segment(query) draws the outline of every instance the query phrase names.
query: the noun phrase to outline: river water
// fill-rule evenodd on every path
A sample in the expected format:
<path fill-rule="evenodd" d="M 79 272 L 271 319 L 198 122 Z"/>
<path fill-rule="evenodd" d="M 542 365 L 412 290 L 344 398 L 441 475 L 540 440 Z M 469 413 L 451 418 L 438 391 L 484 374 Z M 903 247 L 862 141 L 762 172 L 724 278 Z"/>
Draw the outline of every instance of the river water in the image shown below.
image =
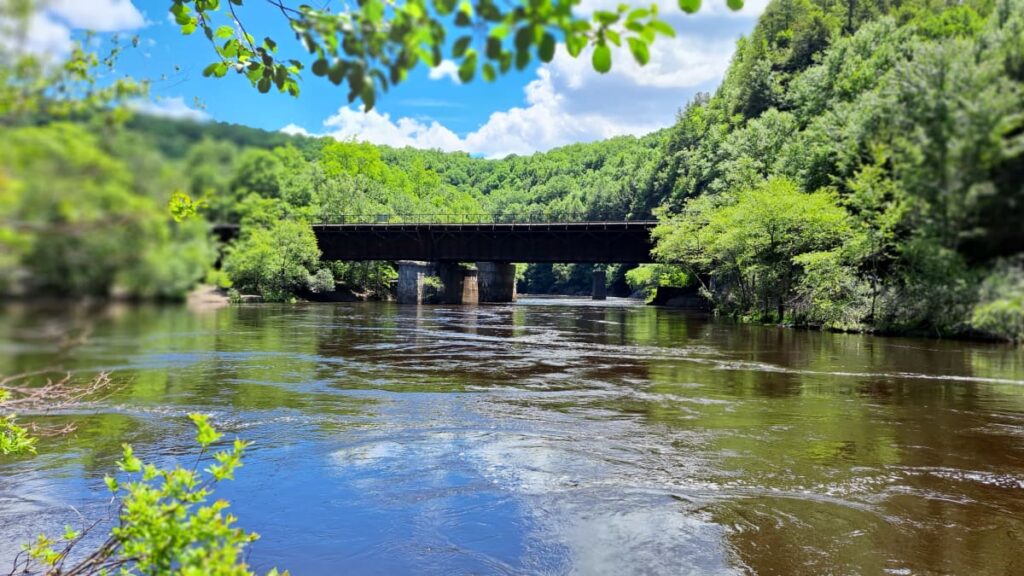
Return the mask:
<path fill-rule="evenodd" d="M 192 434 L 185 414 L 206 411 L 227 435 L 253 441 L 242 470 L 217 493 L 232 500 L 240 525 L 261 534 L 248 559 L 258 570 L 278 566 L 303 574 L 1024 574 L 1024 351 L 1005 345 L 834 334 L 729 324 L 680 311 L 639 306 L 630 301 L 524 300 L 511 306 L 409 307 L 378 303 L 238 306 L 204 312 L 172 307 L 113 307 L 102 310 L 6 308 L 0 316 L 0 375 L 60 365 L 83 381 L 98 371 L 110 371 L 114 387 L 96 404 L 32 419 L 46 426 L 77 425 L 71 437 L 42 439 L 35 458 L 0 458 L 0 569 L 33 534 L 109 513 L 102 476 L 113 470 L 122 442 L 131 442 L 142 458 L 164 463 L 190 458 Z"/>

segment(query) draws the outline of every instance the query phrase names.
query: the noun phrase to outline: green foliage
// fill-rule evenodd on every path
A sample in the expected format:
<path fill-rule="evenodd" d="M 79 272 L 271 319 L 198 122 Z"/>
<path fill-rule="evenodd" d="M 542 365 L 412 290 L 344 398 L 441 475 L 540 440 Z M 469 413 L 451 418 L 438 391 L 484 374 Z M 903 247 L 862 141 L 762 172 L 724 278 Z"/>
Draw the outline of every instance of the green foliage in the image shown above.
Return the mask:
<path fill-rule="evenodd" d="M 428 275 L 423 277 L 423 286 L 432 290 L 436 291 L 440 291 L 443 287 L 443 283 L 439 277 L 434 275 Z"/>
<path fill-rule="evenodd" d="M 288 301 L 299 291 L 310 289 L 319 268 L 320 251 L 311 227 L 305 222 L 289 220 L 278 220 L 269 227 L 255 226 L 245 227 L 241 238 L 228 249 L 223 265 L 235 288 L 241 291 L 258 293 L 267 301 Z"/>
<path fill-rule="evenodd" d="M 82 42 L 74 42 L 68 56 L 61 61 L 53 61 L 49 57 L 24 49 L 25 41 L 17 41 L 31 33 L 32 23 L 44 2 L 33 0 L 0 0 L 0 37 L 5 39 L 0 45 L 0 126 L 24 125 L 40 118 L 56 118 L 65 119 L 86 114 L 100 114 L 109 123 L 117 123 L 126 119 L 126 110 L 119 105 L 148 93 L 148 83 L 116 75 L 116 62 L 125 47 L 117 37 L 111 39 L 109 51 L 102 53 L 90 50 L 94 43 L 91 34 Z M 140 42 L 138 36 L 130 39 L 132 48 Z M 99 83 L 95 80 L 99 76 L 107 76 L 108 81 Z"/>
<path fill-rule="evenodd" d="M 336 284 L 332 271 L 328 268 L 321 268 L 314 274 L 309 283 L 309 291 L 316 293 L 332 292 L 335 288 Z"/>
<path fill-rule="evenodd" d="M 168 205 L 168 209 L 175 221 L 180 223 L 197 215 L 199 211 L 205 202 L 203 200 L 195 201 L 188 194 L 178 191 L 172 194 Z"/>
<path fill-rule="evenodd" d="M 791 292 L 801 281 L 803 274 L 800 256 L 836 249 L 851 232 L 849 214 L 836 204 L 835 194 L 825 191 L 809 194 L 802 192 L 794 182 L 783 178 L 774 178 L 734 196 L 706 196 L 690 200 L 681 216 L 664 218 L 654 234 L 658 242 L 655 252 L 659 259 L 669 262 L 679 262 L 694 269 L 705 270 L 716 282 L 715 301 L 723 309 L 735 314 L 779 321 L 785 319 L 787 307 L 792 309 Z"/>
<path fill-rule="evenodd" d="M 21 278 L 21 290 L 74 296 L 110 294 L 115 288 L 134 296 L 180 298 L 203 276 L 215 256 L 203 222 L 172 223 L 167 212 L 167 198 L 151 197 L 138 193 L 151 187 L 142 179 L 154 179 L 154 175 L 133 174 L 127 164 L 107 151 L 95 134 L 81 125 L 56 123 L 43 126 L 3 129 L 4 146 L 0 151 L 0 173 L 7 175 L 0 183 L 0 239 L 10 250 L 3 262 L 11 276 Z"/>
<path fill-rule="evenodd" d="M 237 160 L 234 168 L 235 176 L 230 183 L 230 187 L 236 198 L 241 198 L 253 193 L 265 198 L 277 198 L 281 197 L 281 191 L 284 166 L 278 157 L 274 153 L 259 149 L 246 149 Z"/>
<path fill-rule="evenodd" d="M 78 532 L 67 526 L 60 538 L 41 535 L 31 544 L 25 546 L 30 563 L 16 568 L 30 574 L 37 565 L 44 573 L 54 575 L 87 573 L 108 574 L 165 575 L 169 574 L 238 576 L 254 574 L 245 562 L 246 546 L 260 537 L 235 526 L 236 518 L 227 511 L 228 501 L 213 498 L 215 489 L 220 482 L 233 479 L 249 444 L 237 438 L 228 448 L 209 452 L 222 436 L 211 426 L 207 415 L 189 414 L 195 427 L 199 452 L 193 465 L 162 468 L 138 458 L 130 445 L 123 445 L 122 459 L 117 462 L 122 478 L 105 476 L 106 487 L 120 503 L 117 521 L 109 536 L 96 550 L 84 555 L 71 553 L 89 530 Z M 81 558 L 76 565 L 69 565 L 70 558 Z M 275 568 L 269 575 L 278 575 Z"/>
<path fill-rule="evenodd" d="M 655 295 L 657 287 L 685 287 L 689 285 L 690 279 L 686 272 L 675 266 L 663 264 L 644 264 L 625 272 L 625 278 L 630 288 L 635 291 L 641 291 L 644 295 L 645 299 L 649 300 Z"/>
<path fill-rule="evenodd" d="M 998 338 L 1016 341 L 1024 341 L 1024 264 L 1018 260 L 1000 262 L 995 269 L 981 284 L 979 301 L 972 310 L 971 323 L 973 328 Z"/>
<path fill-rule="evenodd" d="M 977 319 L 993 334 L 1012 333 L 1013 297 L 987 297 L 973 315 L 980 279 L 996 259 L 1017 253 L 1024 242 L 1024 189 L 1018 184 L 1024 171 L 1024 119 L 1020 48 L 1024 35 L 1024 4 L 1019 0 L 980 1 L 941 5 L 925 2 L 828 3 L 811 0 L 775 0 L 769 5 L 751 36 L 741 42 L 724 82 L 715 95 L 694 100 L 666 136 L 660 158 L 649 182 L 654 195 L 667 199 L 657 253 L 668 262 L 683 262 L 708 283 L 704 288 L 722 311 L 753 319 L 784 320 L 844 329 L 871 327 L 890 331 L 946 334 L 968 331 Z M 773 208 L 780 208 L 799 221 L 808 219 L 807 229 L 789 228 L 797 245 L 765 244 L 765 223 L 787 226 Z M 756 200 L 748 195 L 764 180 L 789 183 L 778 197 Z M 806 233 L 811 227 L 830 235 L 827 242 Z M 809 200 L 786 206 L 795 192 Z M 846 215 L 822 223 L 814 215 Z"/>
<path fill-rule="evenodd" d="M 561 2 L 542 0 L 508 6 L 488 0 L 406 0 L 402 2 L 365 1 L 357 6 L 335 12 L 325 8 L 275 1 L 302 48 L 309 54 L 311 75 L 322 77 L 336 85 L 348 84 L 348 102 L 360 100 L 367 111 L 373 108 L 379 92 L 403 81 L 420 62 L 435 68 L 447 58 L 457 60 L 459 80 L 469 83 L 479 72 L 486 81 L 494 81 L 498 75 L 525 68 L 535 59 L 548 63 L 555 57 L 558 35 L 570 57 L 578 57 L 588 46 L 592 48 L 591 61 L 594 69 L 604 74 L 612 67 L 612 46 L 627 45 L 634 59 L 643 66 L 649 60 L 649 47 L 659 35 L 673 38 L 675 31 L 658 15 L 658 5 L 641 6 L 619 5 L 613 10 L 596 10 L 586 18 L 573 13 L 580 0 Z M 232 72 L 246 77 L 261 94 L 273 88 L 297 97 L 304 61 L 279 57 L 277 41 L 250 33 L 242 21 L 244 0 L 173 0 L 169 11 L 185 36 L 202 30 L 218 57 L 203 70 L 203 76 L 221 78 Z M 686 13 L 696 12 L 701 2 L 682 0 L 679 7 Z M 727 5 L 735 11 L 743 7 L 742 0 L 728 0 Z M 454 29 L 456 38 L 448 38 Z"/>
<path fill-rule="evenodd" d="M 13 455 L 29 453 L 35 453 L 35 446 L 36 439 L 30 436 L 25 428 L 18 426 L 15 422 L 16 417 L 14 415 L 0 416 L 0 455 Z M 6 392 L 0 389 L 0 405 L 6 396 Z"/>

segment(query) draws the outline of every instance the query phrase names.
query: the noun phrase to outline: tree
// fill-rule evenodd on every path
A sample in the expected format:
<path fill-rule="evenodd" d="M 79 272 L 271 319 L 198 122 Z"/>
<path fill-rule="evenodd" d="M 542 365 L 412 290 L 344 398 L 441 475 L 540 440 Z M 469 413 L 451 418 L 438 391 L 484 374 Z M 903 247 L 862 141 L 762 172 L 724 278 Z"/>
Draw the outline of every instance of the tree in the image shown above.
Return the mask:
<path fill-rule="evenodd" d="M 223 265 L 238 290 L 258 292 L 267 301 L 280 301 L 290 299 L 296 292 L 308 289 L 317 284 L 315 275 L 319 267 L 320 252 L 313 231 L 307 223 L 293 220 L 278 220 L 269 227 L 256 226 L 244 228 L 242 238 L 229 249 Z"/>
<path fill-rule="evenodd" d="M 801 256 L 837 249 L 851 233 L 848 213 L 838 205 L 834 194 L 827 191 L 804 194 L 790 179 L 772 178 L 764 183 L 735 195 L 705 196 L 689 201 L 681 216 L 664 216 L 653 234 L 658 242 L 654 254 L 665 263 L 683 263 L 692 270 L 709 275 L 716 284 L 714 297 L 722 308 L 734 313 L 754 315 L 766 320 L 782 321 L 786 316 L 786 308 L 792 306 L 794 294 L 803 273 Z"/>
<path fill-rule="evenodd" d="M 650 59 L 649 46 L 658 35 L 673 37 L 676 32 L 659 16 L 657 3 L 642 7 L 620 4 L 615 11 L 597 10 L 586 18 L 573 13 L 581 0 L 538 0 L 509 6 L 489 0 L 406 0 L 402 2 L 363 0 L 357 6 L 337 13 L 307 5 L 294 5 L 287 0 L 266 0 L 287 22 L 302 47 L 312 58 L 311 72 L 337 85 L 347 82 L 349 103 L 359 99 L 368 111 L 373 108 L 378 92 L 402 81 L 420 62 L 436 68 L 448 57 L 459 60 L 458 73 L 463 83 L 472 80 L 478 72 L 488 82 L 514 68 L 522 70 L 535 58 L 548 63 L 554 58 L 560 36 L 568 53 L 575 58 L 590 46 L 592 67 L 603 74 L 612 68 L 612 46 L 627 46 L 635 60 L 642 65 Z M 204 69 L 204 76 L 223 78 L 229 71 L 243 75 L 263 94 L 274 88 L 297 97 L 304 61 L 278 57 L 278 41 L 250 32 L 240 18 L 245 11 L 243 0 L 173 0 L 169 11 L 186 36 L 200 30 L 212 45 L 218 59 Z M 701 0 L 678 0 L 682 11 L 692 13 L 700 9 Z M 742 9 L 744 0 L 726 0 L 732 10 Z M 452 29 L 462 32 L 452 42 L 447 36 Z"/>
<path fill-rule="evenodd" d="M 110 122 L 119 122 L 125 118 L 125 110 L 118 105 L 148 93 L 148 83 L 137 81 L 129 77 L 116 77 L 116 62 L 124 47 L 117 38 L 112 39 L 114 45 L 106 54 L 89 50 L 91 38 L 73 44 L 69 55 L 61 61 L 52 61 L 46 56 L 39 55 L 25 49 L 31 22 L 40 4 L 35 0 L 0 0 L 0 58 L 0 127 L 22 124 L 37 118 L 66 118 L 88 114 L 105 114 Z M 97 83 L 97 74 L 108 74 L 112 79 L 102 83 Z M 138 37 L 133 37 L 130 44 L 135 47 L 139 41 Z"/>
<path fill-rule="evenodd" d="M 117 287 L 134 296 L 181 298 L 194 283 L 202 278 L 215 256 L 203 223 L 173 224 L 165 208 L 168 195 L 161 200 L 138 194 L 139 185 L 125 164 L 103 150 L 100 140 L 84 126 L 56 122 L 45 126 L 8 129 L 3 132 L 5 144 L 0 153 L 0 213 L 0 238 L 5 256 L 0 262 L 5 280 L 19 278 L 20 289 L 65 296 L 108 295 Z M 18 286 L 0 286 L 10 290 Z"/>
<path fill-rule="evenodd" d="M 241 198 L 252 192 L 264 198 L 279 198 L 281 194 L 282 179 L 284 167 L 279 157 L 271 152 L 259 149 L 247 149 L 241 154 L 235 165 L 235 175 L 231 183 L 231 188 L 236 197 Z"/>

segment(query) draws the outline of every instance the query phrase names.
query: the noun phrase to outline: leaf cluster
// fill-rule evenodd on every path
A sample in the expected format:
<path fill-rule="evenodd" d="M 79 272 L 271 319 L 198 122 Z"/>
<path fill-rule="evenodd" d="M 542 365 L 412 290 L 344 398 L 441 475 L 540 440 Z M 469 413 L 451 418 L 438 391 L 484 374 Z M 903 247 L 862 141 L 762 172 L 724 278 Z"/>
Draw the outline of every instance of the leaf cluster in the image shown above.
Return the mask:
<path fill-rule="evenodd" d="M 32 543 L 24 547 L 25 555 L 18 561 L 18 568 L 26 573 L 44 572 L 53 576 L 79 574 L 193 575 L 248 576 L 254 574 L 245 562 L 245 548 L 259 536 L 237 527 L 227 501 L 214 498 L 215 487 L 222 481 L 231 479 L 240 466 L 248 443 L 237 439 L 225 449 L 214 450 L 222 435 L 211 426 L 207 415 L 193 414 L 188 416 L 196 428 L 195 440 L 200 450 L 193 465 L 187 468 L 179 465 L 163 468 L 136 457 L 131 445 L 123 444 L 122 457 L 117 463 L 122 477 L 105 476 L 105 485 L 119 503 L 118 518 L 108 537 L 95 549 L 85 554 L 73 554 L 96 524 L 79 531 L 68 526 L 60 537 L 41 535 Z M 275 568 L 267 576 L 279 575 Z M 203 471 L 199 468 L 205 463 L 209 464 Z"/>
<path fill-rule="evenodd" d="M 467 83 L 479 74 L 488 82 L 514 69 L 523 70 L 533 61 L 552 62 L 560 43 L 571 57 L 577 57 L 588 47 L 592 48 L 591 63 L 596 72 L 607 73 L 612 67 L 612 47 L 626 46 L 639 65 L 650 60 L 650 46 L 658 36 L 674 37 L 674 29 L 659 17 L 657 3 L 642 7 L 622 3 L 613 10 L 597 10 L 586 18 L 575 13 L 580 0 L 536 0 L 508 5 L 489 0 L 406 0 L 402 2 L 360 0 L 356 6 L 336 12 L 307 5 L 292 5 L 284 0 L 267 0 L 284 17 L 311 63 L 311 73 L 336 85 L 348 85 L 348 102 L 361 101 L 367 111 L 374 107 L 378 94 L 403 81 L 421 62 L 435 68 L 447 59 L 456 60 L 459 78 Z M 221 78 L 231 71 L 244 75 L 257 90 L 264 93 L 274 88 L 297 97 L 304 64 L 300 58 L 284 59 L 277 55 L 279 43 L 268 36 L 258 42 L 241 21 L 244 0 L 174 0 L 169 10 L 185 36 L 200 31 L 210 41 L 219 59 L 205 67 L 204 76 Z M 689 14 L 699 9 L 700 0 L 680 0 L 679 6 Z M 728 0 L 727 5 L 734 10 L 742 8 L 742 0 Z"/>

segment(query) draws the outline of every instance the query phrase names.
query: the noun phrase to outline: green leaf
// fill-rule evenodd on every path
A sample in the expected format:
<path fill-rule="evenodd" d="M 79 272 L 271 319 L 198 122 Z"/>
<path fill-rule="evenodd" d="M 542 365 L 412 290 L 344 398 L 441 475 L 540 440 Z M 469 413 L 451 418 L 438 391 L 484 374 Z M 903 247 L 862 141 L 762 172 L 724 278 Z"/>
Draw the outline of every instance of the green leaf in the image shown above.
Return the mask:
<path fill-rule="evenodd" d="M 566 48 L 570 55 L 575 58 L 579 55 L 586 46 L 587 43 L 585 38 L 580 36 L 569 36 L 566 41 Z"/>
<path fill-rule="evenodd" d="M 529 64 L 530 60 L 530 52 L 527 50 L 517 51 L 515 58 L 515 66 L 517 70 L 522 70 Z"/>
<path fill-rule="evenodd" d="M 457 39 L 453 46 L 452 55 L 457 58 L 460 58 L 464 56 L 472 40 L 472 36 L 466 35 Z"/>
<path fill-rule="evenodd" d="M 486 54 L 489 59 L 493 60 L 497 60 L 500 56 L 502 48 L 502 42 L 498 39 L 492 36 L 487 38 L 486 45 Z"/>
<path fill-rule="evenodd" d="M 222 39 L 227 39 L 233 37 L 235 32 L 232 26 L 227 25 L 223 25 L 216 28 L 215 36 Z"/>
<path fill-rule="evenodd" d="M 701 0 L 678 0 L 678 4 L 681 10 L 686 13 L 691 14 L 696 13 L 700 9 L 701 5 Z M 727 3 L 731 2 L 736 0 L 727 0 Z"/>
<path fill-rule="evenodd" d="M 206 77 L 214 76 L 219 78 L 225 76 L 229 68 L 229 64 L 226 62 L 216 62 L 209 65 L 203 70 L 202 75 Z"/>
<path fill-rule="evenodd" d="M 340 60 L 335 62 L 328 72 L 328 77 L 331 82 L 336 85 L 340 85 L 344 79 L 348 71 L 346 62 Z"/>
<path fill-rule="evenodd" d="M 433 4 L 439 15 L 446 16 L 451 13 L 454 9 L 455 5 L 455 0 L 434 0 Z"/>
<path fill-rule="evenodd" d="M 507 23 L 503 23 L 497 26 L 496 26 L 490 31 L 489 35 L 500 40 L 505 39 L 508 35 L 510 31 L 509 25 Z"/>
<path fill-rule="evenodd" d="M 458 75 L 461 82 L 466 83 L 471 81 L 475 75 L 477 64 L 477 54 L 475 50 L 471 50 L 467 52 L 466 56 L 458 70 Z"/>
<path fill-rule="evenodd" d="M 627 18 L 628 21 L 632 21 L 639 20 L 647 18 L 650 14 L 650 10 L 643 8 L 635 9 L 628 13 Z"/>
<path fill-rule="evenodd" d="M 552 34 L 545 32 L 541 40 L 538 50 L 538 54 L 542 62 L 551 62 L 554 56 L 556 44 L 555 38 Z"/>
<path fill-rule="evenodd" d="M 199 445 L 205 448 L 223 436 L 219 433 L 209 424 L 209 416 L 201 413 L 192 413 L 188 415 L 196 427 L 197 431 L 196 436 L 196 440 Z M 264 78 L 268 83 L 267 89 L 269 90 L 269 78 Z"/>
<path fill-rule="evenodd" d="M 315 61 L 312 66 L 312 72 L 315 76 L 322 77 L 328 74 L 329 68 L 328 61 L 322 58 Z"/>
<path fill-rule="evenodd" d="M 123 450 L 122 460 L 118 461 L 117 464 L 120 470 L 130 473 L 140 471 L 142 467 L 142 462 L 138 458 L 134 456 L 132 447 L 126 443 L 121 445 Z"/>
<path fill-rule="evenodd" d="M 606 11 L 596 11 L 594 14 L 594 19 L 603 26 L 607 26 L 613 24 L 619 20 L 619 16 L 617 13 Z"/>
<path fill-rule="evenodd" d="M 726 0 L 727 6 L 732 10 L 737 11 L 742 9 L 744 5 L 744 0 Z"/>
<path fill-rule="evenodd" d="M 493 82 L 496 78 L 497 74 L 495 69 L 492 63 L 488 62 L 481 67 L 482 75 L 485 81 L 489 82 Z"/>
<path fill-rule="evenodd" d="M 636 38 L 631 37 L 627 39 L 631 51 L 635 59 L 639 64 L 644 65 L 648 63 L 649 59 L 649 52 L 647 44 L 641 40 Z"/>
<path fill-rule="evenodd" d="M 528 50 L 533 40 L 532 28 L 528 27 L 523 27 L 517 30 L 514 40 L 515 49 L 520 52 Z"/>
<path fill-rule="evenodd" d="M 592 57 L 592 65 L 595 70 L 600 73 L 607 73 L 611 68 L 611 51 L 607 44 L 601 43 L 595 47 Z"/>
<path fill-rule="evenodd" d="M 372 78 L 366 77 L 364 80 L 360 96 L 364 104 L 364 110 L 367 112 L 373 109 L 375 105 L 376 92 Z"/>
<path fill-rule="evenodd" d="M 670 25 L 663 21 L 657 20 L 652 20 L 649 25 L 653 30 L 667 37 L 675 37 L 676 34 L 674 29 Z"/>

